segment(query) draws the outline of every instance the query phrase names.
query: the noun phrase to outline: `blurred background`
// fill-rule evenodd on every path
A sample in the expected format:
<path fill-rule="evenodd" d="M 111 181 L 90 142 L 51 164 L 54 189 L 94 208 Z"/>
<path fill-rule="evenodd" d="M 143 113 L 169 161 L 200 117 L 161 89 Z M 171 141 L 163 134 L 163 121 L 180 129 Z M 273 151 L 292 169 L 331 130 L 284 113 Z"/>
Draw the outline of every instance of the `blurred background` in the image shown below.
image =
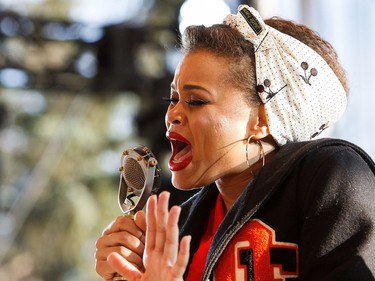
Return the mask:
<path fill-rule="evenodd" d="M 169 145 L 164 136 L 164 114 L 166 107 L 160 99 L 168 95 L 174 69 L 180 57 L 177 48 L 179 33 L 189 24 L 211 24 L 220 22 L 226 14 L 236 12 L 237 6 L 242 3 L 255 6 L 265 18 L 277 15 L 309 25 L 335 46 L 347 72 L 351 88 L 348 110 L 344 118 L 324 135 L 343 138 L 360 145 L 375 159 L 374 136 L 375 96 L 371 80 L 375 82 L 375 0 L 268 0 L 250 1 L 216 0 L 0 0 L 0 280 L 17 280 L 40 281 L 54 280 L 69 281 L 101 280 L 94 271 L 95 241 L 109 222 L 121 213 L 117 203 L 120 157 L 123 150 L 139 143 L 147 145 L 152 149 L 161 163 L 163 171 L 163 189 L 171 189 L 168 170 L 165 164 L 168 155 Z M 173 203 L 179 203 L 192 193 L 173 192 Z"/>

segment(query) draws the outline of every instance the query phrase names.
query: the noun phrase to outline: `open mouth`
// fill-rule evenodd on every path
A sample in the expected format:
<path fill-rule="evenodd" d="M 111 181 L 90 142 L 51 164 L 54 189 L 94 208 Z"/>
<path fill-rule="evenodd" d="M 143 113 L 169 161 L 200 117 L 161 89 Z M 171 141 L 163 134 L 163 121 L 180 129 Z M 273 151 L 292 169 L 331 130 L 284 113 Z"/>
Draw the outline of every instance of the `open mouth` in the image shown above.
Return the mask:
<path fill-rule="evenodd" d="M 172 148 L 172 158 L 173 162 L 178 163 L 182 162 L 183 161 L 190 156 L 191 152 L 191 146 L 187 143 L 181 141 L 175 140 L 171 140 Z"/>
<path fill-rule="evenodd" d="M 192 147 L 188 141 L 180 135 L 176 133 L 172 132 L 171 132 L 167 134 L 167 138 L 170 140 L 172 149 L 172 155 L 169 161 L 169 167 L 171 171 L 175 171 L 183 169 L 192 161 Z"/>

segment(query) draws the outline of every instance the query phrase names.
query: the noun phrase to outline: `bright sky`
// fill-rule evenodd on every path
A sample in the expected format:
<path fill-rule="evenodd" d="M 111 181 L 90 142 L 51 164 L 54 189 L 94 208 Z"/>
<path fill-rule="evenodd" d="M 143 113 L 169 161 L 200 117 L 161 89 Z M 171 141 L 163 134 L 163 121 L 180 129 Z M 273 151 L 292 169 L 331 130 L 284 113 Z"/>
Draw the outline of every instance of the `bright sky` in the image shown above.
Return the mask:
<path fill-rule="evenodd" d="M 146 16 L 148 10 L 152 7 L 154 0 L 70 0 L 71 9 L 70 16 L 72 20 L 88 24 L 98 25 L 100 26 L 119 23 L 122 22 L 131 21 L 136 24 L 143 20 L 142 14 Z M 0 5 L 4 8 L 9 8 L 23 15 L 27 15 L 28 13 L 27 9 L 28 5 L 34 5 L 42 4 L 45 0 L 0 0 Z"/>

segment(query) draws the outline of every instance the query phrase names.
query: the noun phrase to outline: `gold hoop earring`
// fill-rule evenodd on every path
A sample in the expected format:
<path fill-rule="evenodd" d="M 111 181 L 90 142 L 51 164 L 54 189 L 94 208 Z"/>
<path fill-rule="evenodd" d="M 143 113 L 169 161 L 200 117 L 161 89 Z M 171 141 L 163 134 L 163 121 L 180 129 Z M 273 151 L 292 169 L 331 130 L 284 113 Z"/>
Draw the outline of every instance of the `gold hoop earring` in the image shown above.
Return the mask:
<path fill-rule="evenodd" d="M 246 161 L 248 166 L 251 167 L 250 161 L 249 160 L 248 151 L 248 147 L 251 140 L 255 135 L 251 135 L 247 140 L 246 147 Z"/>
<path fill-rule="evenodd" d="M 262 167 L 264 167 L 265 163 L 265 154 L 263 145 L 261 141 L 259 139 L 257 142 L 258 146 L 259 144 L 260 151 L 259 160 L 262 159 Z"/>
<path fill-rule="evenodd" d="M 258 144 L 259 148 L 259 157 L 258 161 L 262 159 L 262 166 L 266 165 L 265 164 L 265 154 L 263 145 L 261 141 L 259 140 L 257 140 L 256 143 Z M 251 167 L 251 164 L 249 160 L 248 149 L 249 144 L 251 141 L 251 139 L 256 135 L 252 135 L 247 139 L 246 148 L 246 161 L 248 166 Z"/>

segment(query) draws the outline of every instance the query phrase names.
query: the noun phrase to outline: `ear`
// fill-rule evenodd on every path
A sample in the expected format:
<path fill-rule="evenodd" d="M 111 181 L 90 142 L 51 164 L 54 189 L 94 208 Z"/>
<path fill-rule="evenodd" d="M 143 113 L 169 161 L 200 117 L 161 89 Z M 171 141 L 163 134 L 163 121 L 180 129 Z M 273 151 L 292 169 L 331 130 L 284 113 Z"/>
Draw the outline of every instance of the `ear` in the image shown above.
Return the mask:
<path fill-rule="evenodd" d="M 249 136 L 254 135 L 253 139 L 255 140 L 259 140 L 264 138 L 270 135 L 270 131 L 267 122 L 266 114 L 265 112 L 264 105 L 261 105 L 258 110 L 258 115 L 253 118 L 252 122 L 249 122 L 249 127 L 250 125 L 249 132 Z"/>

